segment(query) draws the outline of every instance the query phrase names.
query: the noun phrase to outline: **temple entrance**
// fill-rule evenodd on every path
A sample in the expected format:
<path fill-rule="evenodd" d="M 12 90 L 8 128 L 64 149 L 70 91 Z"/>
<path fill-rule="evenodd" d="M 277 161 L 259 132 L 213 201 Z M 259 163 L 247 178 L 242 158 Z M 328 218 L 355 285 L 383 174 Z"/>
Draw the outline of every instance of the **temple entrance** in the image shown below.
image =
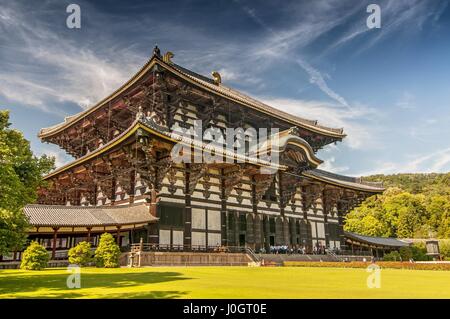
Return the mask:
<path fill-rule="evenodd" d="M 245 246 L 246 241 L 245 240 L 245 234 L 240 234 L 239 237 L 239 246 Z"/>
<path fill-rule="evenodd" d="M 270 246 L 275 246 L 275 237 L 274 235 L 270 235 L 269 238 L 269 242 Z"/>

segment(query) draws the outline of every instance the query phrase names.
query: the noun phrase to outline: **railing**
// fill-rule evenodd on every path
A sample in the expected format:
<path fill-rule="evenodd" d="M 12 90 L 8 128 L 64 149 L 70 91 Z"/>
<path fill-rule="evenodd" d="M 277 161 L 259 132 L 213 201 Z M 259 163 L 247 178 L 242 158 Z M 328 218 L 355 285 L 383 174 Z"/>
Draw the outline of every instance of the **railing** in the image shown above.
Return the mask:
<path fill-rule="evenodd" d="M 140 243 L 130 244 L 130 252 L 137 252 L 141 251 L 150 252 L 197 252 L 220 253 L 243 253 L 248 254 L 256 263 L 260 259 L 251 248 L 243 246 L 216 246 L 194 245 L 178 245 L 162 244 Z"/>
<path fill-rule="evenodd" d="M 160 251 L 165 252 L 163 251 L 180 252 L 214 252 L 218 253 L 225 252 L 231 252 L 231 247 L 217 246 L 193 245 L 177 245 L 163 244 L 141 243 L 135 244 L 130 244 L 130 252 L 145 251 Z"/>

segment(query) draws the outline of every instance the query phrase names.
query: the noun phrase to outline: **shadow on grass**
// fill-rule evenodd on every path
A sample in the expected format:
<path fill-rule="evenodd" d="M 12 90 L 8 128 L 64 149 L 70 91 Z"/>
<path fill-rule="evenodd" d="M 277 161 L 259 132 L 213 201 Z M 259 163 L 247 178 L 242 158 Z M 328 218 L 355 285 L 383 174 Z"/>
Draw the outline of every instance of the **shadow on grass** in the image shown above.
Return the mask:
<path fill-rule="evenodd" d="M 66 284 L 69 273 L 66 274 L 58 272 L 51 274 L 46 269 L 45 273 L 41 273 L 25 274 L 23 271 L 16 274 L 9 274 L 0 278 L 0 295 L 7 295 L 14 298 L 14 294 L 37 292 L 37 290 L 42 290 L 42 294 L 31 298 L 72 298 L 89 297 L 89 293 L 78 293 L 76 289 L 69 289 Z M 84 289 L 94 288 L 99 289 L 111 289 L 129 287 L 135 287 L 149 284 L 153 284 L 190 279 L 186 277 L 182 277 L 183 274 L 178 272 L 154 272 L 150 271 L 134 273 L 120 272 L 114 273 L 81 273 L 81 288 Z M 149 291 L 124 293 L 107 293 L 97 297 L 104 298 L 177 298 L 187 293 L 180 291 L 150 291 L 151 285 Z M 28 296 L 19 296 L 19 298 L 28 298 Z M 96 297 L 96 292 L 93 297 Z"/>

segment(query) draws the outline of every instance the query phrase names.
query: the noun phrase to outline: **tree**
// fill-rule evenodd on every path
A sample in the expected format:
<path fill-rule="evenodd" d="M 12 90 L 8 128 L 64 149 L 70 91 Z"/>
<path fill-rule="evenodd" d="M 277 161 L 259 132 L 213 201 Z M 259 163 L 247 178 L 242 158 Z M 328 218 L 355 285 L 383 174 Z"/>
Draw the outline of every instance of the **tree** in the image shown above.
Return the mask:
<path fill-rule="evenodd" d="M 54 167 L 54 158 L 47 157 L 46 155 L 39 157 L 34 156 L 30 148 L 30 143 L 24 138 L 22 133 L 17 130 L 10 128 L 9 117 L 9 111 L 4 110 L 0 110 L 0 211 L 0 255 L 22 248 L 26 238 L 26 219 L 22 211 L 23 207 L 27 204 L 35 201 L 37 197 L 37 188 L 43 184 L 42 175 L 51 171 Z"/>
<path fill-rule="evenodd" d="M 76 246 L 71 248 L 68 253 L 69 261 L 70 264 L 76 264 L 80 266 L 85 266 L 92 262 L 92 257 L 91 244 L 87 242 L 84 241 L 79 243 Z"/>
<path fill-rule="evenodd" d="M 120 248 L 116 243 L 113 236 L 109 233 L 105 233 L 101 235 L 99 244 L 95 252 L 95 258 L 97 267 L 114 268 L 119 267 Z"/>
<path fill-rule="evenodd" d="M 383 261 L 402 261 L 400 254 L 398 251 L 393 251 L 388 253 L 383 256 Z"/>
<path fill-rule="evenodd" d="M 30 270 L 41 270 L 47 267 L 48 262 L 50 257 L 45 247 L 39 244 L 35 241 L 32 241 L 25 251 L 24 251 L 20 267 L 21 269 Z"/>
<path fill-rule="evenodd" d="M 401 257 L 402 260 L 405 261 L 411 260 L 413 257 L 413 252 L 411 247 L 408 247 L 404 246 L 399 249 L 399 253 Z"/>
<path fill-rule="evenodd" d="M 4 209 L 0 208 L 0 254 L 5 254 L 12 251 L 18 251 L 22 249 L 26 242 L 26 238 L 25 234 L 28 228 L 28 222 L 25 217 L 23 213 L 14 212 Z"/>
<path fill-rule="evenodd" d="M 422 178 L 414 177 L 416 174 L 408 174 L 406 179 L 408 188 L 423 191 L 423 193 L 410 193 L 398 187 L 388 188 L 383 194 L 370 197 L 352 211 L 347 214 L 344 228 L 348 231 L 370 236 L 411 238 L 427 238 L 431 237 L 450 238 L 450 193 L 449 189 L 450 174 L 430 174 L 433 178 L 427 175 Z M 417 179 L 420 187 L 414 184 Z"/>

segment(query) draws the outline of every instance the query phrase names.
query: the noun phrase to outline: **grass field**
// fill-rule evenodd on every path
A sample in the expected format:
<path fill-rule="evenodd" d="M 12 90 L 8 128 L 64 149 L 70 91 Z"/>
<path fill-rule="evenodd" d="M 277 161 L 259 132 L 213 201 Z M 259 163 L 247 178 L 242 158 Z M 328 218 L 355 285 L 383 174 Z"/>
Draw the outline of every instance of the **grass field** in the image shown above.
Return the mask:
<path fill-rule="evenodd" d="M 82 268 L 80 289 L 68 289 L 66 284 L 68 274 L 64 268 L 40 271 L 0 270 L 0 298 L 450 298 L 450 271 L 402 270 L 384 268 L 381 272 L 381 288 L 367 288 L 366 281 L 369 274 L 363 269 L 323 268 L 288 267 L 157 267 L 153 268 L 134 268 L 106 269 Z"/>

